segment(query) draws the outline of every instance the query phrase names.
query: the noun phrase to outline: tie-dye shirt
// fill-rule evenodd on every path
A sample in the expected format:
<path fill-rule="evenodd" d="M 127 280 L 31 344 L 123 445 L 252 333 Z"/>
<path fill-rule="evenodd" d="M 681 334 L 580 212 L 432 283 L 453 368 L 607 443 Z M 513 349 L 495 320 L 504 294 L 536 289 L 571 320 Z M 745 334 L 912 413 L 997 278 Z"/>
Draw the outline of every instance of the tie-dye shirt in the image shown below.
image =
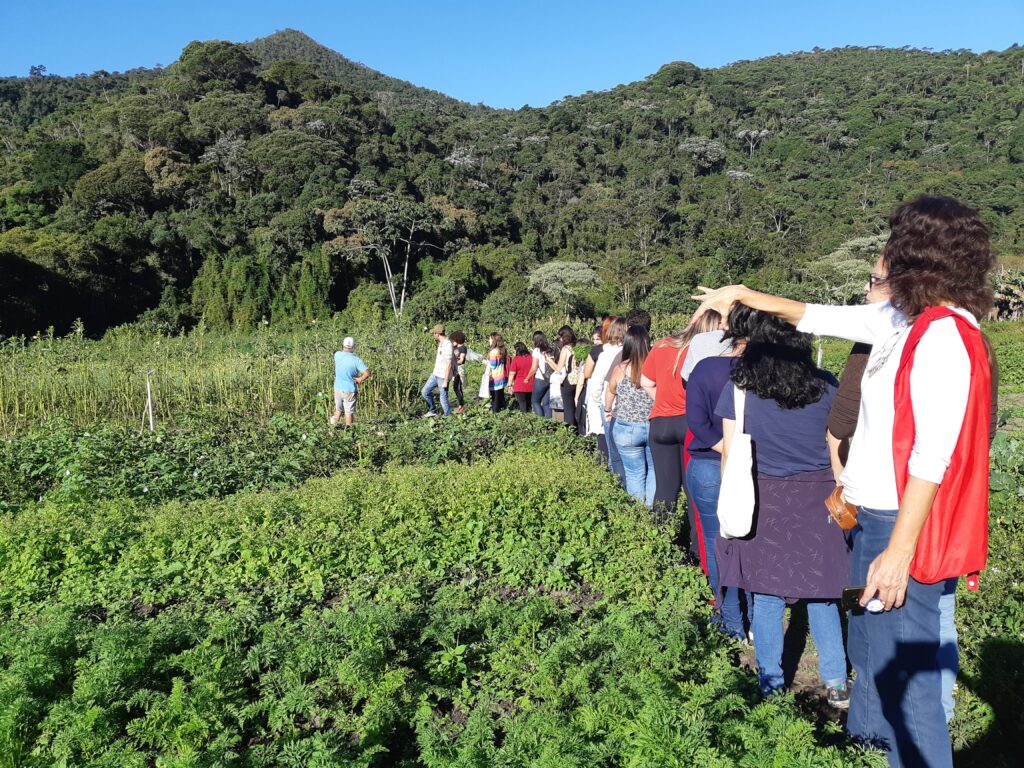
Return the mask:
<path fill-rule="evenodd" d="M 488 354 L 488 363 L 490 375 L 490 390 L 500 390 L 505 388 L 507 384 L 506 360 L 498 348 L 492 348 Z"/>

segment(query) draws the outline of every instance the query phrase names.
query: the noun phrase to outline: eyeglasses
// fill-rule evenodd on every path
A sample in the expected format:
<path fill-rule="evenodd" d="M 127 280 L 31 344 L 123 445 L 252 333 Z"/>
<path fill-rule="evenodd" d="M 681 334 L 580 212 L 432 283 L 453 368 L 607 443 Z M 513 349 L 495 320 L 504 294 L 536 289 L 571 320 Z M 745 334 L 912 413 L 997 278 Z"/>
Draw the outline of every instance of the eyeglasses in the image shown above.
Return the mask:
<path fill-rule="evenodd" d="M 869 289 L 873 289 L 877 286 L 883 284 L 887 282 L 888 276 L 881 276 L 871 273 L 868 280 Z"/>

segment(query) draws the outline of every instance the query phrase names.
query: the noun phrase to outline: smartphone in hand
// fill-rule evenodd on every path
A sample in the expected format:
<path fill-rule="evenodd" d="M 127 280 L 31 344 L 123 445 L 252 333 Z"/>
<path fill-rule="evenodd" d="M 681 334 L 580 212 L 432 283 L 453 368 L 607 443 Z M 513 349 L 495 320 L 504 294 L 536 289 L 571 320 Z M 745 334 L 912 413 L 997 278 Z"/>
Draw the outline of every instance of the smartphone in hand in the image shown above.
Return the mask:
<path fill-rule="evenodd" d="M 876 596 L 871 598 L 864 607 L 860 605 L 860 600 L 862 599 L 866 586 L 860 586 L 858 587 L 849 587 L 843 590 L 841 601 L 842 610 L 846 610 L 858 612 L 866 610 L 871 613 L 878 613 L 882 611 L 884 607 L 882 602 Z"/>
<path fill-rule="evenodd" d="M 842 593 L 841 604 L 841 609 L 845 611 L 855 610 L 863 610 L 859 602 L 865 588 L 863 585 L 859 587 L 849 587 L 844 589 Z"/>

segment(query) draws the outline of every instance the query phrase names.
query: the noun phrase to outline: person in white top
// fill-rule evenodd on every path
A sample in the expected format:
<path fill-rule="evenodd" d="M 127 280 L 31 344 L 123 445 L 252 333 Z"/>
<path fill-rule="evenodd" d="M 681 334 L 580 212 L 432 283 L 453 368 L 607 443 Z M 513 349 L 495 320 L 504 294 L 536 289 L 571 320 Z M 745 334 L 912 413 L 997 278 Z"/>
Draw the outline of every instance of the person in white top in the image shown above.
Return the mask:
<path fill-rule="evenodd" d="M 551 351 L 551 347 L 545 334 L 538 330 L 533 333 L 533 349 L 531 353 L 533 360 L 528 378 L 533 378 L 533 388 L 531 398 L 531 404 L 534 414 L 543 417 L 552 418 L 552 411 L 550 400 L 550 383 L 551 367 L 548 361 Z"/>
<path fill-rule="evenodd" d="M 938 664 L 940 596 L 967 567 L 983 568 L 987 526 L 987 478 L 972 475 L 986 470 L 990 371 L 977 323 L 994 301 L 988 275 L 994 263 L 987 228 L 976 211 L 950 198 L 922 197 L 898 207 L 890 218 L 890 237 L 871 275 L 871 285 L 885 282 L 890 301 L 860 306 L 815 306 L 734 286 L 704 291 L 696 317 L 708 307 L 724 313 L 736 302 L 777 315 L 806 332 L 873 344 L 862 383 L 859 416 L 847 463 L 840 479 L 848 500 L 859 507 L 858 524 L 853 531 L 852 586 L 865 585 L 857 608 L 850 612 L 848 652 L 856 673 L 847 728 L 858 739 L 886 746 L 890 765 L 952 766 L 952 752 L 942 704 Z M 938 574 L 937 581 L 919 581 L 911 572 L 921 574 L 927 562 Z M 910 434 L 909 454 L 897 466 L 897 445 L 904 452 Z M 913 335 L 912 358 L 902 356 Z M 960 495 L 952 498 L 941 490 L 944 484 Z M 925 331 L 914 333 L 917 321 Z M 929 527 L 930 514 L 939 522 Z"/>
<path fill-rule="evenodd" d="M 622 346 L 628 326 L 624 318 L 616 317 L 610 324 L 605 334 L 605 340 L 602 350 L 595 363 L 587 387 L 587 433 L 597 435 L 601 452 L 611 460 L 611 453 L 608 443 L 610 436 L 606 434 L 607 419 L 605 412 L 605 397 L 606 379 L 612 367 L 621 357 Z M 624 476 L 620 459 L 617 466 L 609 466 L 617 475 Z"/>
<path fill-rule="evenodd" d="M 433 370 L 422 390 L 421 394 L 427 405 L 426 417 L 435 417 L 437 413 L 433 398 L 433 391 L 438 391 L 443 412 L 446 417 L 451 415 L 448 393 L 448 386 L 454 371 L 454 344 L 446 337 L 444 326 L 439 324 L 432 327 L 429 332 L 433 335 L 438 344 Z"/>

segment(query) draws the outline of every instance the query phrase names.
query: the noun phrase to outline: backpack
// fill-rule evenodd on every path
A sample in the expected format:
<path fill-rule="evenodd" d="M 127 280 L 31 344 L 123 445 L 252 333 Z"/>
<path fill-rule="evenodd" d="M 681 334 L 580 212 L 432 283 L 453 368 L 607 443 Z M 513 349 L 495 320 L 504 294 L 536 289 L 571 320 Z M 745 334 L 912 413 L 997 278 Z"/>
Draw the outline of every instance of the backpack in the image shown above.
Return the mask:
<path fill-rule="evenodd" d="M 570 369 L 566 377 L 566 381 L 571 385 L 575 387 L 578 383 L 579 379 L 579 368 L 574 354 L 570 354 Z"/>

